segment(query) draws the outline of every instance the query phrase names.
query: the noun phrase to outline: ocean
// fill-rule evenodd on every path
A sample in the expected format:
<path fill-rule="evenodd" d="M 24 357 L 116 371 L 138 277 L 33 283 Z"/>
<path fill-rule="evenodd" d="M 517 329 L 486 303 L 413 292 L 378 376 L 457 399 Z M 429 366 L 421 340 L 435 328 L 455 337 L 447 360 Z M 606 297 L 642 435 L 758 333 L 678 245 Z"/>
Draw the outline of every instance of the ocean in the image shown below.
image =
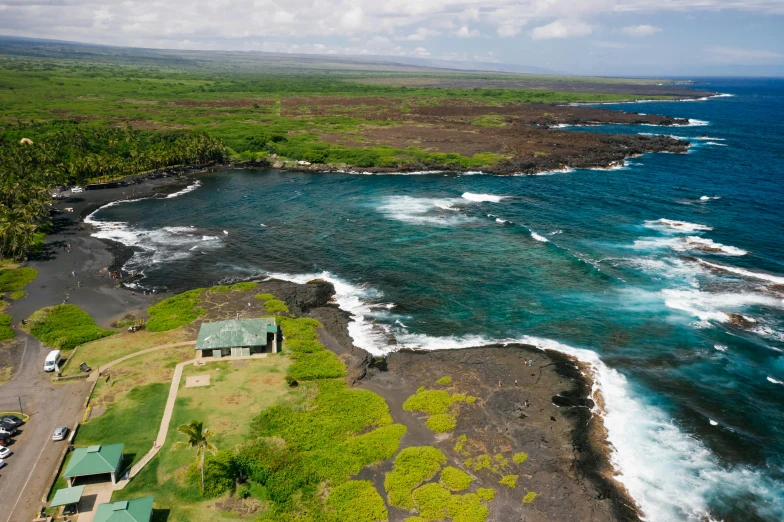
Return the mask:
<path fill-rule="evenodd" d="M 592 363 L 606 406 L 604 417 L 619 478 L 651 521 L 784 521 L 784 163 L 784 80 L 710 79 L 700 86 L 729 95 L 691 102 L 651 102 L 608 107 L 691 118 L 691 126 L 669 127 L 635 126 L 575 127 L 569 131 L 673 134 L 694 144 L 686 155 L 652 154 L 632 159 L 614 170 L 583 170 L 514 177 L 448 173 L 394 175 L 320 174 L 251 169 L 232 169 L 204 175 L 186 191 L 165 197 L 113 204 L 90 215 L 100 235 L 138 248 L 126 268 L 144 272 L 142 287 L 177 290 L 266 275 L 298 281 L 322 277 L 336 283 L 339 304 L 356 315 L 349 329 L 356 343 L 376 355 L 399 346 L 430 349 L 464 347 L 500 341 L 521 341 L 557 349 Z"/>

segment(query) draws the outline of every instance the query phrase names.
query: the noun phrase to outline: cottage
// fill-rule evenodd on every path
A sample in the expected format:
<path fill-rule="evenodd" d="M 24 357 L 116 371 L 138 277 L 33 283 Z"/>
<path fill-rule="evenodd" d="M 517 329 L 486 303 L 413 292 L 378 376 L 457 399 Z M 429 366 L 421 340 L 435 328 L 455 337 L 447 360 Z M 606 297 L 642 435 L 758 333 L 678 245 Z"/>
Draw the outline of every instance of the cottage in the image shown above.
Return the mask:
<path fill-rule="evenodd" d="M 82 477 L 100 475 L 109 475 L 113 484 L 116 483 L 122 462 L 122 455 L 124 444 L 103 445 L 97 445 L 75 449 L 63 475 L 67 479 L 69 487 L 72 487 L 75 479 Z"/>
<path fill-rule="evenodd" d="M 257 353 L 277 353 L 280 339 L 279 328 L 274 318 L 262 318 L 258 319 L 231 320 L 223 321 L 202 323 L 196 345 L 196 349 L 202 357 L 210 357 L 219 358 L 229 356 L 235 357 L 246 356 Z"/>

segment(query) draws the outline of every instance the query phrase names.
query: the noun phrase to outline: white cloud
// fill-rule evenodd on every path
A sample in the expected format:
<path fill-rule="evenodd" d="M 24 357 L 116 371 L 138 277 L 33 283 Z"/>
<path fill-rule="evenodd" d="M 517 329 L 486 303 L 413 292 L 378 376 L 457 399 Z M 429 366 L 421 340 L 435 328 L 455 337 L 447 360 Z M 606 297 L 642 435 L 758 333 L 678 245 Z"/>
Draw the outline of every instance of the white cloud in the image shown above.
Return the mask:
<path fill-rule="evenodd" d="M 420 27 L 413 33 L 406 36 L 400 39 L 411 41 L 422 41 L 432 37 L 439 36 L 441 32 L 422 27 Z"/>
<path fill-rule="evenodd" d="M 589 24 L 576 20 L 559 19 L 549 24 L 535 28 L 532 33 L 532 39 L 537 40 L 585 36 L 592 33 L 593 29 Z"/>
<path fill-rule="evenodd" d="M 623 27 L 621 30 L 624 34 L 631 36 L 638 37 L 642 37 L 649 36 L 661 31 L 663 29 L 650 25 L 645 24 L 641 25 L 635 25 Z"/>
<path fill-rule="evenodd" d="M 472 38 L 480 36 L 480 31 L 476 30 L 470 30 L 467 26 L 463 26 L 453 34 L 461 38 Z"/>

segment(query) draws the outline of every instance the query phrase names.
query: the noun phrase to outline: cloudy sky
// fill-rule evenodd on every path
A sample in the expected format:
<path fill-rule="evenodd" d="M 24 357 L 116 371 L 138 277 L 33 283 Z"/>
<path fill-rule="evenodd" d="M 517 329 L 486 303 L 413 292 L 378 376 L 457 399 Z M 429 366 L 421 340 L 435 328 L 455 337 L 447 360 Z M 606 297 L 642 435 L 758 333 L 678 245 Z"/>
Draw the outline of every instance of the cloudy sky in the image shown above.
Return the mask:
<path fill-rule="evenodd" d="M 770 71 L 784 74 L 784 0 L 0 0 L 0 34 L 141 47 L 386 55 L 508 63 L 542 67 L 564 72 L 606 74 L 739 74 Z"/>

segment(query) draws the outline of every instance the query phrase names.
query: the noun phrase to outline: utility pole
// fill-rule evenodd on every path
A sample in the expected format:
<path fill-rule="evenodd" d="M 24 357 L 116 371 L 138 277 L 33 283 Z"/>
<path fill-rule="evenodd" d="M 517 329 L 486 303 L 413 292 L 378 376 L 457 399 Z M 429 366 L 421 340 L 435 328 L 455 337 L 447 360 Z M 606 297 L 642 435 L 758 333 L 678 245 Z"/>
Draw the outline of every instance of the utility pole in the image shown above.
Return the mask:
<path fill-rule="evenodd" d="M 19 409 L 20 413 L 23 413 L 22 406 L 21 397 L 19 396 L 17 396 L 17 398 L 19 402 Z"/>

